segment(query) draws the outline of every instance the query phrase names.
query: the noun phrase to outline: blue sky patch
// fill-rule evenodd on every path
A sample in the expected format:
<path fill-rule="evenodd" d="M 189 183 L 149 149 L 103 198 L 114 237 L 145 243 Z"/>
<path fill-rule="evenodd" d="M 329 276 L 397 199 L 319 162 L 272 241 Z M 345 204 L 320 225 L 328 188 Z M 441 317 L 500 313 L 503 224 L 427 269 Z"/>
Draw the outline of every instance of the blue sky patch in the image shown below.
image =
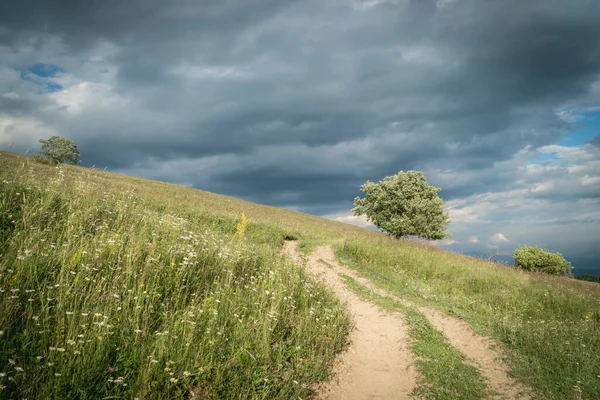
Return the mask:
<path fill-rule="evenodd" d="M 27 67 L 22 71 L 21 76 L 23 79 L 24 74 L 31 73 L 43 78 L 50 78 L 56 76 L 56 74 L 64 72 L 64 69 L 56 65 L 52 64 L 39 63 L 35 63 Z"/>
<path fill-rule="evenodd" d="M 48 82 L 45 87 L 47 92 L 49 92 L 51 93 L 59 91 L 63 89 L 63 87 L 59 84 L 52 82 Z"/>
<path fill-rule="evenodd" d="M 51 93 L 62 90 L 63 88 L 60 84 L 53 82 L 52 79 L 59 73 L 65 72 L 63 68 L 53 64 L 35 63 L 24 67 L 21 71 L 21 80 L 33 83 L 41 87 L 37 94 Z"/>
<path fill-rule="evenodd" d="M 562 138 L 554 144 L 561 146 L 568 147 L 574 147 L 583 145 L 591 141 L 600 135 L 600 110 L 578 114 L 577 120 L 572 123 L 572 130 L 564 134 Z M 553 153 L 544 153 L 539 155 L 536 159 L 529 162 L 528 164 L 543 164 L 556 158 Z"/>
<path fill-rule="evenodd" d="M 600 135 L 600 110 L 591 112 L 579 114 L 579 118 L 573 124 L 573 130 L 564 135 L 560 141 L 555 144 L 568 147 L 578 146 L 590 141 Z"/>

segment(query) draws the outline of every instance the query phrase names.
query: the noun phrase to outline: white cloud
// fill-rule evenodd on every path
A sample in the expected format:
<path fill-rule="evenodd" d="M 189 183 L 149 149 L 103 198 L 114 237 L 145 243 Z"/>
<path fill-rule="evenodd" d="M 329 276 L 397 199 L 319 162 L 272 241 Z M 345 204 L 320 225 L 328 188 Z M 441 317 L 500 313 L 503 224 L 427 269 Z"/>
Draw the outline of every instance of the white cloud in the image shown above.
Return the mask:
<path fill-rule="evenodd" d="M 238 80 L 243 80 L 253 78 L 254 74 L 245 69 L 231 66 L 205 66 L 185 64 L 182 64 L 169 70 L 169 74 L 178 75 L 188 79 L 201 80 L 225 79 Z"/>
<path fill-rule="evenodd" d="M 479 238 L 476 236 L 471 236 L 468 238 L 468 242 L 470 243 L 474 243 L 475 244 L 480 242 Z"/>
<path fill-rule="evenodd" d="M 585 175 L 579 179 L 580 183 L 584 186 L 589 186 L 596 185 L 600 184 L 600 176 L 592 176 L 585 174 L 587 175 Z"/>
<path fill-rule="evenodd" d="M 358 216 L 353 215 L 350 211 L 346 212 L 338 213 L 335 214 L 325 215 L 324 218 L 344 223 L 361 227 L 376 227 L 367 220 L 366 216 L 362 215 Z"/>
<path fill-rule="evenodd" d="M 371 8 L 376 7 L 383 4 L 396 4 L 400 2 L 397 0 L 355 0 L 353 3 L 353 8 L 357 10 L 367 10 Z"/>
<path fill-rule="evenodd" d="M 451 239 L 442 239 L 442 240 L 435 242 L 437 241 L 432 241 L 431 243 L 436 245 L 445 246 L 450 246 L 458 243 L 458 241 Z"/>
<path fill-rule="evenodd" d="M 446 202 L 446 209 L 450 214 L 452 222 L 448 228 L 457 242 L 445 247 L 461 251 L 484 251 L 488 249 L 509 253 L 521 244 L 537 244 L 561 252 L 568 258 L 580 259 L 598 254 L 596 238 L 600 236 L 600 155 L 596 147 L 586 144 L 572 148 L 557 146 L 545 146 L 539 149 L 520 153 L 508 161 L 497 163 L 492 169 L 454 176 L 452 173 L 439 172 L 433 174 L 438 185 L 445 188 L 445 181 L 455 185 L 457 180 L 475 182 L 483 180 L 496 180 L 496 190 L 467 196 Z M 539 153 L 555 152 L 558 156 L 539 164 L 529 164 Z M 497 182 L 500 177 L 505 183 Z"/>
<path fill-rule="evenodd" d="M 13 143 L 17 142 L 24 144 L 30 148 L 39 148 L 38 140 L 56 134 L 54 130 L 43 123 L 33 118 L 19 118 L 8 115 L 0 115 L 0 148 L 7 150 L 11 147 Z"/>
<path fill-rule="evenodd" d="M 541 154 L 552 154 L 559 160 L 569 162 L 571 163 L 576 162 L 588 161 L 597 159 L 600 155 L 600 150 L 595 146 L 587 145 L 570 147 L 557 145 L 541 146 L 538 150 Z"/>
<path fill-rule="evenodd" d="M 490 241 L 496 243 L 507 243 L 511 241 L 509 240 L 508 240 L 504 234 L 500 233 L 495 233 L 490 237 Z"/>
<path fill-rule="evenodd" d="M 70 113 L 75 114 L 79 113 L 85 110 L 93 109 L 110 108 L 120 110 L 128 105 L 130 101 L 121 96 L 113 90 L 112 86 L 106 84 L 89 82 L 82 82 L 49 95 L 49 98 L 55 102 L 55 108 L 62 109 Z"/>

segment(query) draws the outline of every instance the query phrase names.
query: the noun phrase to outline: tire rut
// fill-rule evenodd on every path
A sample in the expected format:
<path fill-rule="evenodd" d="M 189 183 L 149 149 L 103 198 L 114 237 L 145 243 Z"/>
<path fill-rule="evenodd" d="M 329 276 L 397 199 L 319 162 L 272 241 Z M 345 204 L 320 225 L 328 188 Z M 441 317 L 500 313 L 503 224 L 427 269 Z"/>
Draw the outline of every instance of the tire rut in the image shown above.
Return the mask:
<path fill-rule="evenodd" d="M 334 251 L 329 247 L 323 246 L 316 249 L 313 254 L 334 267 L 335 270 L 329 269 L 335 275 L 343 273 L 351 277 L 378 295 L 391 298 L 424 314 L 434 328 L 441 332 L 451 345 L 459 351 L 467 358 L 467 362 L 477 368 L 485 378 L 489 389 L 492 394 L 489 398 L 496 399 L 530 399 L 534 398 L 532 390 L 523 385 L 510 375 L 510 368 L 496 349 L 495 342 L 491 339 L 477 334 L 470 325 L 465 322 L 446 315 L 431 307 L 418 306 L 408 300 L 393 295 L 378 287 L 369 280 L 359 275 L 351 269 L 338 263 Z"/>
<path fill-rule="evenodd" d="M 332 249 L 325 247 L 318 247 L 306 260 L 306 269 L 330 287 L 337 297 L 346 302 L 355 328 L 350 333 L 350 348 L 337 358 L 333 367 L 333 378 L 316 389 L 318 399 L 408 399 L 416 385 L 417 377 L 412 354 L 409 349 L 407 328 L 402 318 L 397 314 L 386 313 L 370 303 L 362 299 L 346 288 L 337 272 L 319 262 L 320 259 L 329 258 Z M 302 259 L 297 250 L 295 242 L 286 242 L 285 251 L 288 257 L 297 260 Z"/>

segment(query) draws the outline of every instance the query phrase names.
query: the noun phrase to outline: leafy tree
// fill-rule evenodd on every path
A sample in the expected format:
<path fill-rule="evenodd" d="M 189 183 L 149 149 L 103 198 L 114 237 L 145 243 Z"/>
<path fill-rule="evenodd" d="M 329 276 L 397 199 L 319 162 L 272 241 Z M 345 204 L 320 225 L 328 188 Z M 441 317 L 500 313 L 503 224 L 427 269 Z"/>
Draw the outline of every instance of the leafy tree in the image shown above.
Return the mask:
<path fill-rule="evenodd" d="M 515 260 L 515 267 L 517 267 L 529 271 L 535 271 L 553 275 L 570 274 L 573 267 L 559 252 L 553 253 L 537 246 L 522 246 L 513 253 L 513 257 Z"/>
<path fill-rule="evenodd" d="M 386 177 L 378 183 L 368 181 L 359 189 L 367 195 L 363 198 L 355 197 L 353 211 L 354 215 L 366 215 L 371 222 L 389 234 L 398 238 L 404 236 L 411 235 L 430 240 L 438 240 L 450 235 L 445 231 L 449 223 L 448 214 L 443 211 L 444 201 L 437 195 L 441 189 L 428 184 L 424 173 L 420 171 L 401 171 L 395 175 Z"/>
<path fill-rule="evenodd" d="M 55 164 L 64 163 L 76 165 L 80 163 L 80 154 L 76 145 L 73 141 L 59 136 L 53 136 L 48 139 L 41 139 L 40 142 L 42 145 L 41 150 L 41 154 L 49 159 Z"/>

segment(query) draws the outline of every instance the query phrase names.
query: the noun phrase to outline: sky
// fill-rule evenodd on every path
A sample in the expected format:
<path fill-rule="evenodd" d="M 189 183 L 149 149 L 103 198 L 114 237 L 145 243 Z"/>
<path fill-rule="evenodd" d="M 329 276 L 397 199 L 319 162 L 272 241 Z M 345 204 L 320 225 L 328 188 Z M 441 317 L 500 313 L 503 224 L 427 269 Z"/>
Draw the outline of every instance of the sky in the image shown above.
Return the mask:
<path fill-rule="evenodd" d="M 366 219 L 351 215 L 352 204 L 365 180 L 378 181 L 401 170 L 423 170 L 431 183 L 439 187 L 452 221 L 449 227 L 452 237 L 436 244 L 454 251 L 509 255 L 520 244 L 534 244 L 562 253 L 575 267 L 575 273 L 600 272 L 600 4 L 595 0 L 517 0 L 495 1 L 465 0 L 193 0 L 64 1 L 24 0 L 0 4 L 0 150 L 19 152 L 39 150 L 39 139 L 57 135 L 72 139 L 79 147 L 84 166 L 177 183 L 261 203 L 297 210 L 367 227 Z"/>

